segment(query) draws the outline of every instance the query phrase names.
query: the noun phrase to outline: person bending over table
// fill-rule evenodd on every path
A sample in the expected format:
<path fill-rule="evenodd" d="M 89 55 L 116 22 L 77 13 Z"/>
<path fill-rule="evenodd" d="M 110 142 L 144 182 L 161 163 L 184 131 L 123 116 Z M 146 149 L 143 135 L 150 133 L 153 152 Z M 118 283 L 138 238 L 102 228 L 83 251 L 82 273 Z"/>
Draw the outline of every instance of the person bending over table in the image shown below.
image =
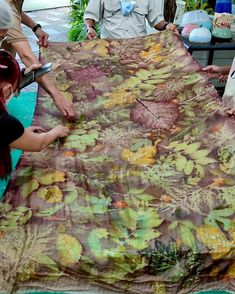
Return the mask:
<path fill-rule="evenodd" d="M 34 126 L 25 129 L 19 120 L 9 114 L 6 109 L 6 102 L 18 88 L 19 86 L 21 74 L 19 66 L 16 60 L 11 54 L 4 50 L 0 50 L 0 139 L 0 178 L 6 178 L 12 170 L 10 152 L 10 147 L 27 151 L 31 151 L 33 152 L 40 151 L 47 147 L 56 139 L 67 136 L 69 132 L 69 128 L 59 125 L 49 131 L 45 131 L 42 127 Z M 30 69 L 26 69 L 25 73 L 34 69 L 34 65 Z"/>

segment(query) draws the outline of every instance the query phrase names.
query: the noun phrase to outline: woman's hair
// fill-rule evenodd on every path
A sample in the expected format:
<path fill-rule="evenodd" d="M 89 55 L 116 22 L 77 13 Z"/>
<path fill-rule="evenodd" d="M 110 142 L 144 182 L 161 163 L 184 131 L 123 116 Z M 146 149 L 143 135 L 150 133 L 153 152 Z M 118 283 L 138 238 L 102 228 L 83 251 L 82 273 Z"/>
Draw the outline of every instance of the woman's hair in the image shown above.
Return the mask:
<path fill-rule="evenodd" d="M 7 29 L 11 28 L 12 24 L 12 11 L 10 7 L 6 1 L 4 0 L 0 0 L 0 30 Z"/>
<path fill-rule="evenodd" d="M 0 50 L 0 111 L 6 111 L 5 100 L 3 96 L 3 90 L 4 86 L 9 82 L 12 86 L 13 91 L 14 91 L 18 88 L 20 81 L 20 69 L 18 64 L 16 60 L 11 54 L 4 50 Z M 10 151 L 10 146 L 1 144 L 1 137 L 0 139 L 0 178 L 5 178 L 10 174 L 12 169 Z M 1 119 L 1 114 L 0 117 Z"/>
<path fill-rule="evenodd" d="M 13 92 L 14 92 L 18 89 L 20 81 L 21 74 L 20 73 L 20 68 L 18 63 L 14 57 L 8 52 L 2 49 L 0 51 L 0 94 L 2 97 L 2 90 L 6 83 L 10 83 L 12 86 Z"/>

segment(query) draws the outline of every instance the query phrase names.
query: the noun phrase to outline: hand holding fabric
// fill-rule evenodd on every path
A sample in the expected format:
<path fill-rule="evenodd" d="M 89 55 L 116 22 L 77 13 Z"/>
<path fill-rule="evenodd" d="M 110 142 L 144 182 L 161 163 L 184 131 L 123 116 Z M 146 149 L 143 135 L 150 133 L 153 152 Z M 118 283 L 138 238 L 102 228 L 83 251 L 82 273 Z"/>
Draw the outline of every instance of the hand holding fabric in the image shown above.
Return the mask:
<path fill-rule="evenodd" d="M 38 44 L 43 47 L 47 47 L 48 45 L 48 41 L 49 35 L 44 31 L 40 28 L 38 28 L 35 33 L 38 38 L 39 39 Z"/>
<path fill-rule="evenodd" d="M 88 40 L 95 39 L 97 36 L 97 34 L 94 28 L 93 27 L 89 27 L 87 30 L 87 38 Z"/>
<path fill-rule="evenodd" d="M 230 68 L 225 66 L 225 67 L 213 65 L 210 65 L 203 68 L 201 69 L 204 71 L 208 74 L 209 78 L 218 78 L 219 82 L 223 82 L 227 80 L 228 73 Z"/>
<path fill-rule="evenodd" d="M 64 117 L 70 121 L 73 121 L 76 117 L 75 109 L 72 101 L 67 100 L 66 98 L 61 95 L 60 95 L 55 98 L 57 99 L 54 99 L 54 102 L 56 106 L 64 116 Z"/>
<path fill-rule="evenodd" d="M 167 23 L 166 30 L 171 31 L 177 34 L 178 36 L 179 34 L 178 30 L 175 24 L 171 23 L 169 23 L 168 25 Z"/>

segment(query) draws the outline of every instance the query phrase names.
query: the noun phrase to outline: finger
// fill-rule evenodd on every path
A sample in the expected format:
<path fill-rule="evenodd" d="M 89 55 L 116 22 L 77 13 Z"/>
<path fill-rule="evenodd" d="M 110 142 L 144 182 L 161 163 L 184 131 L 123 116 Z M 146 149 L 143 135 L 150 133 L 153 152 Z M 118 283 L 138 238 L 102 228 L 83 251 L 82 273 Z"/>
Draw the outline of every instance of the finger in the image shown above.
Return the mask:
<path fill-rule="evenodd" d="M 39 127 L 38 125 L 37 130 L 44 132 L 46 132 L 46 129 L 40 126 Z"/>
<path fill-rule="evenodd" d="M 43 46 L 46 47 L 47 45 L 47 37 L 45 36 L 42 38 L 43 42 Z"/>

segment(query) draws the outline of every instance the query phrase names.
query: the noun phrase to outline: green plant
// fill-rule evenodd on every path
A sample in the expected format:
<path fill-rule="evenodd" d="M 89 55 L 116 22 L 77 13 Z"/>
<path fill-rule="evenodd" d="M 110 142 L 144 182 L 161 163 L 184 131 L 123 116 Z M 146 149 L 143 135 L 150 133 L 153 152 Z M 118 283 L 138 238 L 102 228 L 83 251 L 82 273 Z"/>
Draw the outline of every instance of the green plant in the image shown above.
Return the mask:
<path fill-rule="evenodd" d="M 84 41 L 86 38 L 87 31 L 84 22 L 84 13 L 89 1 L 90 0 L 70 0 L 71 4 L 70 21 L 71 27 L 68 33 L 68 39 L 71 41 Z M 99 26 L 96 26 L 98 34 L 99 34 Z"/>
<path fill-rule="evenodd" d="M 209 8 L 207 0 L 206 2 L 201 0 L 185 0 L 186 5 L 185 6 L 185 11 L 188 11 L 199 10 L 197 9 L 202 10 L 206 10 L 207 12 L 211 12 L 212 10 L 213 9 Z"/>

